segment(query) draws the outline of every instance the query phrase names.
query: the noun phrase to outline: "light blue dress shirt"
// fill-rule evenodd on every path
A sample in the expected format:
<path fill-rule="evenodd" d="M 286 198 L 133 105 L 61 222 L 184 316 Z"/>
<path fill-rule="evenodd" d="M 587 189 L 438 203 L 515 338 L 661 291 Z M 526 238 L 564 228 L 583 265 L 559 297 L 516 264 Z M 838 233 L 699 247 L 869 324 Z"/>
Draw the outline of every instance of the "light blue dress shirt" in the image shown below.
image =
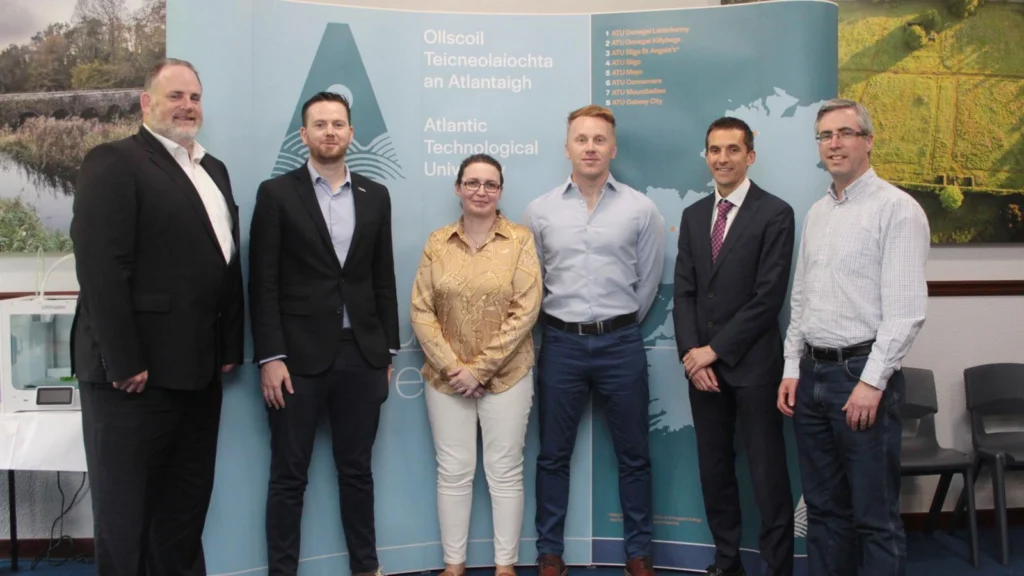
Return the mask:
<path fill-rule="evenodd" d="M 665 221 L 654 203 L 645 195 L 609 176 L 593 212 L 588 214 L 586 200 L 571 179 L 530 203 L 525 211 L 524 224 L 533 231 L 544 276 L 542 311 L 565 322 L 590 322 L 609 319 L 624 314 L 637 313 L 639 322 L 646 316 L 656 296 L 664 265 L 665 245 Z"/>
<path fill-rule="evenodd" d="M 337 190 L 332 190 L 328 181 L 318 174 L 311 162 L 307 161 L 307 165 L 314 185 L 315 194 L 326 224 L 340 267 L 344 267 L 355 229 L 356 218 L 351 179 L 351 172 L 346 167 L 346 176 L 344 181 Z M 350 328 L 350 323 L 346 305 L 343 310 L 343 328 Z"/>

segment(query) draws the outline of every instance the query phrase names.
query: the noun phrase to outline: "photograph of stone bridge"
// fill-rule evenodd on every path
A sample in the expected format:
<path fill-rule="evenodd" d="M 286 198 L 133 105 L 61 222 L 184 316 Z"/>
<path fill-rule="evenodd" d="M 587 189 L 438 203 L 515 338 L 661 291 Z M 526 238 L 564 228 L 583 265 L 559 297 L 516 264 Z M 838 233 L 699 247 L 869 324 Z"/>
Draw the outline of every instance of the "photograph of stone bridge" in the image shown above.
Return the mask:
<path fill-rule="evenodd" d="M 139 98 L 142 88 L 133 89 L 105 89 L 70 91 L 0 94 L 0 124 L 10 127 L 19 127 L 28 119 L 41 117 L 61 120 L 71 117 L 76 117 L 87 120 L 96 119 L 106 122 L 112 122 L 127 116 L 137 116 L 140 112 Z"/>
<path fill-rule="evenodd" d="M 140 120 L 140 96 L 147 71 L 166 53 L 166 0 L 55 0 L 47 3 L 30 0 L 4 0 L 4 23 L 0 33 L 0 75 L 0 252 L 69 253 L 73 245 L 68 235 L 77 171 L 87 151 L 101 143 L 126 137 L 137 131 Z"/>

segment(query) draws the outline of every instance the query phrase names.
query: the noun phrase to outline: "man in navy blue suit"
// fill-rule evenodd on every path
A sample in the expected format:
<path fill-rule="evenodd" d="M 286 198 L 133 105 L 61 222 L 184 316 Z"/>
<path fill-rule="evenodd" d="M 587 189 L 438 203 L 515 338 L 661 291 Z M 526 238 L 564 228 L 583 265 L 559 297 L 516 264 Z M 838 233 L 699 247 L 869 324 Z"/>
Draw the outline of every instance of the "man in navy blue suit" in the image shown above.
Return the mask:
<path fill-rule="evenodd" d="M 786 297 L 794 246 L 794 211 L 786 202 L 760 188 L 746 176 L 755 159 L 752 129 L 740 119 L 725 117 L 712 122 L 706 135 L 706 161 L 716 184 L 714 193 L 687 208 L 682 215 L 675 275 L 674 322 L 678 351 L 690 382 L 689 393 L 697 441 L 699 466 L 707 519 L 716 547 L 715 563 L 706 569 L 710 576 L 743 576 L 745 572 L 740 560 L 741 508 L 735 469 L 734 437 L 738 423 L 749 461 L 755 497 L 761 514 L 760 549 L 768 568 L 764 575 L 792 575 L 794 543 L 793 505 L 780 412 L 776 408 L 776 397 L 783 366 L 782 339 L 778 317 Z"/>

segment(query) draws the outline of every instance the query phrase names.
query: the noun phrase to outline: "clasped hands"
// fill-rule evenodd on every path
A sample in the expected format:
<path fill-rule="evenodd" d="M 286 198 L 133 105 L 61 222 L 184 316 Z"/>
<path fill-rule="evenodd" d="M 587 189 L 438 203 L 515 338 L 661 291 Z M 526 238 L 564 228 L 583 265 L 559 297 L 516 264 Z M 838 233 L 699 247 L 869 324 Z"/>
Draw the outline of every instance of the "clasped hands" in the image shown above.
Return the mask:
<path fill-rule="evenodd" d="M 481 384 L 465 366 L 460 365 L 459 367 L 447 373 L 449 384 L 460 394 L 464 397 L 481 398 L 484 394 L 485 390 Z"/>
<path fill-rule="evenodd" d="M 710 346 L 689 349 L 682 359 L 687 377 L 698 390 L 706 392 L 720 392 L 717 379 L 711 366 L 718 359 L 717 355 Z"/>

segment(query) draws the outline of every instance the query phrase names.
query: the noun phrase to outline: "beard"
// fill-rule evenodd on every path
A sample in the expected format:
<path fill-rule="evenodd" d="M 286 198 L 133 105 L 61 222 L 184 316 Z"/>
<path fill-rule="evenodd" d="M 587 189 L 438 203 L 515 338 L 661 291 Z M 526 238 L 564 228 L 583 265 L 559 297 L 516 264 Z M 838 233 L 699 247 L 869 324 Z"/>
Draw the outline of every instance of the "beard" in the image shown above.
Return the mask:
<path fill-rule="evenodd" d="M 347 151 L 347 146 L 339 146 L 331 150 L 326 150 L 320 147 L 309 147 L 309 153 L 311 158 L 318 163 L 325 165 L 334 164 L 343 161 Z"/>
<path fill-rule="evenodd" d="M 202 122 L 197 118 L 194 126 L 188 127 L 179 126 L 174 123 L 173 119 L 166 123 L 151 123 L 151 129 L 157 133 L 177 143 L 189 143 L 194 142 L 201 128 Z"/>
<path fill-rule="evenodd" d="M 191 142 L 195 140 L 201 127 L 198 123 L 196 126 L 188 128 L 180 127 L 174 125 L 168 126 L 168 137 L 173 140 L 178 141 L 187 141 Z"/>

